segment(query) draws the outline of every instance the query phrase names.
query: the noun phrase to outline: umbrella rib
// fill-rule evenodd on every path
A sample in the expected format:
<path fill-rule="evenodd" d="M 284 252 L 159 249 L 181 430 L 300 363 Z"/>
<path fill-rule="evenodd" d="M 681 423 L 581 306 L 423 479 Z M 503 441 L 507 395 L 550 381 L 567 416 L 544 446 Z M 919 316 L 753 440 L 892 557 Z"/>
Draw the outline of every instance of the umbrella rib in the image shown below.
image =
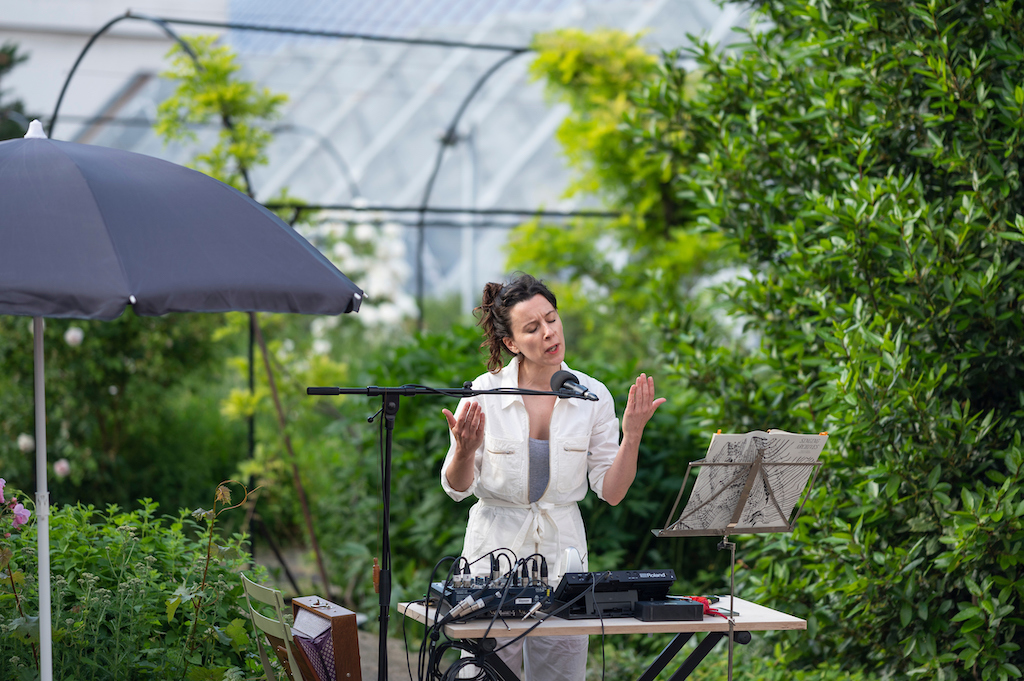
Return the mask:
<path fill-rule="evenodd" d="M 65 153 L 66 157 L 73 163 L 88 190 L 101 224 L 117 263 L 125 289 L 128 293 L 126 303 L 134 304 L 136 301 L 128 274 L 125 268 L 121 253 L 106 221 L 99 200 L 87 175 L 74 157 Z"/>

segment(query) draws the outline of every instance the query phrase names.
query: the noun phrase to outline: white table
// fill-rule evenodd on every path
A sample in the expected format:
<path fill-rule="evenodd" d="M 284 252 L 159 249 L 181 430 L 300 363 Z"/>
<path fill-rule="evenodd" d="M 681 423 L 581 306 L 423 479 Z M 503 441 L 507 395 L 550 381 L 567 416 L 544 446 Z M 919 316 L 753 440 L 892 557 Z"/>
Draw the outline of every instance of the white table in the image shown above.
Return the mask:
<path fill-rule="evenodd" d="M 678 634 L 641 677 L 639 681 L 652 681 L 668 664 L 695 633 L 705 632 L 709 634 L 688 657 L 672 677 L 673 681 L 685 679 L 719 641 L 728 635 L 729 622 L 722 617 L 705 615 L 702 621 L 645 622 L 632 618 L 582 619 L 571 620 L 552 617 L 545 620 L 526 636 L 560 636 L 579 635 L 673 633 Z M 734 618 L 736 633 L 781 630 L 805 630 L 807 621 L 740 598 L 734 598 L 734 608 L 738 613 Z M 518 636 L 537 624 L 536 620 L 497 620 L 491 626 L 491 619 L 487 617 L 462 623 L 450 623 L 444 627 L 444 633 L 451 638 L 476 640 L 510 638 Z M 419 603 L 399 603 L 399 612 L 416 621 L 427 624 L 434 621 L 434 610 Z M 714 607 L 728 608 L 730 599 L 725 595 Z M 737 635 L 734 640 L 741 643 L 741 637 Z M 742 643 L 750 640 L 745 635 Z"/>

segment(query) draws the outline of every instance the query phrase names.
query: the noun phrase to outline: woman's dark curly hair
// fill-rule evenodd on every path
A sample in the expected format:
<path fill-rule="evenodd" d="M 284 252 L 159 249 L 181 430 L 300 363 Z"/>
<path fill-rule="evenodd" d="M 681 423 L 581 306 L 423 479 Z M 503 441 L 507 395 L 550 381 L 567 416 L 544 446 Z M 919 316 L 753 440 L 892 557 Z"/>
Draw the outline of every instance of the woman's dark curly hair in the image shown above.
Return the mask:
<path fill-rule="evenodd" d="M 473 311 L 479 315 L 478 325 L 484 329 L 484 340 L 480 347 L 486 347 L 489 352 L 487 367 L 491 373 L 498 373 L 504 365 L 502 352 L 512 354 L 502 339 L 512 337 L 510 314 L 511 308 L 521 302 L 529 300 L 540 294 L 557 309 L 556 297 L 541 281 L 528 274 L 521 273 L 506 284 L 490 282 L 484 286 L 481 305 Z"/>

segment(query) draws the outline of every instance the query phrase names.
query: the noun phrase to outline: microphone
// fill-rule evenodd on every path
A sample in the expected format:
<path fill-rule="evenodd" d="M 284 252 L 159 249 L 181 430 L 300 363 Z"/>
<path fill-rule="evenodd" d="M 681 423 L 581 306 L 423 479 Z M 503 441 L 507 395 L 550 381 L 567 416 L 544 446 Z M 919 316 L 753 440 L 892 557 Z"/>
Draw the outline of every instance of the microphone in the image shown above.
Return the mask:
<path fill-rule="evenodd" d="M 573 396 L 578 397 L 592 401 L 598 401 L 600 398 L 586 387 L 579 384 L 577 376 L 568 371 L 560 370 L 553 375 L 550 384 L 552 391 L 562 393 L 570 393 L 559 395 L 560 399 Z"/>

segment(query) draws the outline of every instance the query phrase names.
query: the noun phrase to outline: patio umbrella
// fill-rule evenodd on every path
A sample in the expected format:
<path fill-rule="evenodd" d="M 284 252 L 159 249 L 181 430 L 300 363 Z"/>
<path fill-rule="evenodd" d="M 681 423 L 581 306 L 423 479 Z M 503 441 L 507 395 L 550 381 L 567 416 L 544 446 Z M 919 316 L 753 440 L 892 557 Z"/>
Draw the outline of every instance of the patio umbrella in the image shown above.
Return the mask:
<path fill-rule="evenodd" d="M 156 316 L 171 312 L 265 311 L 328 315 L 357 311 L 364 293 L 291 227 L 246 195 L 199 172 L 154 158 L 119 150 L 47 139 L 38 121 L 33 121 L 24 139 L 0 142 L 0 314 L 33 316 L 37 487 L 36 503 L 39 544 L 40 638 L 42 679 L 52 679 L 52 657 L 42 317 L 109 319 L 118 317 L 129 303 L 137 314 Z"/>

